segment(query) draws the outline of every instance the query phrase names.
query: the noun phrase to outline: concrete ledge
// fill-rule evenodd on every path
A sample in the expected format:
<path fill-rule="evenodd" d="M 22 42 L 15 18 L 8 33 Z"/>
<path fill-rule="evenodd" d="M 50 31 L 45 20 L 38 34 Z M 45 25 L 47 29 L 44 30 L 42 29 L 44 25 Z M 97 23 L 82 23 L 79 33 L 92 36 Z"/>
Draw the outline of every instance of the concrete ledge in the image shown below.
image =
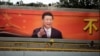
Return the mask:
<path fill-rule="evenodd" d="M 71 52 L 100 52 L 100 50 L 87 49 L 69 49 L 65 48 L 67 49 L 55 48 L 27 48 L 19 47 L 21 48 L 17 47 L 0 47 L 0 50 L 5 51 L 3 50 L 16 51 L 24 51 L 22 50 L 27 51 L 59 51 L 59 52 L 63 51 L 66 52 L 64 51 Z"/>
<path fill-rule="evenodd" d="M 0 5 L 0 9 L 18 9 L 31 10 L 43 10 L 56 11 L 77 11 L 90 12 L 99 12 L 99 9 L 83 9 L 79 8 L 81 9 L 77 8 L 63 8 L 51 7 L 39 7 L 27 6 L 16 6 L 4 5 Z"/>
<path fill-rule="evenodd" d="M 0 41 L 11 41 L 9 42 L 13 41 L 26 42 L 51 42 L 52 39 L 54 41 L 52 42 L 59 43 L 59 42 L 62 43 L 78 43 L 76 44 L 81 43 L 89 44 L 92 40 L 76 40 L 64 39 L 56 39 L 44 38 L 35 38 L 23 37 L 0 37 Z M 100 44 L 100 40 L 94 40 L 94 43 L 96 43 Z"/>

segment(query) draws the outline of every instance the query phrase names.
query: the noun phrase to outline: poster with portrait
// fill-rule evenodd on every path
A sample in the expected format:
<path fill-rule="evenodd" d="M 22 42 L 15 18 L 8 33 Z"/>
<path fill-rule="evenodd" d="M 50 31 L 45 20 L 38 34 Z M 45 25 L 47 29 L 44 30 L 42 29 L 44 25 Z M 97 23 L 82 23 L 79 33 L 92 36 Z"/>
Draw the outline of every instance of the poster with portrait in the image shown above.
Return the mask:
<path fill-rule="evenodd" d="M 66 8 L 66 10 L 58 8 L 56 9 L 39 9 L 37 10 L 36 8 L 30 9 L 9 9 L 5 8 L 7 9 L 0 9 L 0 33 L 1 37 L 9 37 L 13 36 L 13 37 L 15 36 L 20 37 L 39 38 L 39 37 L 40 36 L 40 38 L 53 38 L 68 39 L 86 40 L 99 40 L 100 28 L 100 19 L 99 12 L 95 11 L 90 11 L 85 9 L 83 10 L 79 9 L 75 9 L 74 11 L 70 9 L 68 11 Z M 49 27 L 51 28 L 49 33 L 47 34 L 46 30 L 44 29 L 45 27 L 43 26 Z M 47 36 L 48 34 L 50 36 L 48 37 Z M 35 33 L 35 37 L 33 36 Z M 42 31 L 41 34 L 40 32 L 41 31 Z M 39 35 L 39 34 L 37 33 L 40 33 L 40 35 Z M 44 16 L 42 15 L 45 14 Z M 42 36 L 45 35 L 46 35 L 46 36 Z M 35 31 L 37 32 L 34 32 Z"/>

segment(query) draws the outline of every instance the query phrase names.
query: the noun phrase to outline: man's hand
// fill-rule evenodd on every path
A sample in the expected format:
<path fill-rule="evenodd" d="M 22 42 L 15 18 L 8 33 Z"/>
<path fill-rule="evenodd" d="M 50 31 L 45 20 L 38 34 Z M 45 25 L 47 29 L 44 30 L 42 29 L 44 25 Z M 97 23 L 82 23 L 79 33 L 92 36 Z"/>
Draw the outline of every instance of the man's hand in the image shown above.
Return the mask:
<path fill-rule="evenodd" d="M 38 33 L 38 37 L 41 37 L 46 34 L 44 29 L 42 27 Z"/>

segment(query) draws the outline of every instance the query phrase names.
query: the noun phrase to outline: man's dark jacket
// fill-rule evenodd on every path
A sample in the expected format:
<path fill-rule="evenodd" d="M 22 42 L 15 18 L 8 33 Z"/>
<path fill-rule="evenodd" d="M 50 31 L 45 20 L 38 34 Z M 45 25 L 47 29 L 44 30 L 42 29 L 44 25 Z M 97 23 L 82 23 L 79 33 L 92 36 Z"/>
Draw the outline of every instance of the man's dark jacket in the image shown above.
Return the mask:
<path fill-rule="evenodd" d="M 51 28 L 51 37 L 49 38 L 61 39 L 62 37 L 62 33 L 58 30 L 54 28 Z M 37 33 L 39 32 L 41 28 L 36 28 L 33 32 L 32 37 L 37 38 L 38 38 Z M 46 34 L 41 37 L 42 38 L 48 38 Z"/>

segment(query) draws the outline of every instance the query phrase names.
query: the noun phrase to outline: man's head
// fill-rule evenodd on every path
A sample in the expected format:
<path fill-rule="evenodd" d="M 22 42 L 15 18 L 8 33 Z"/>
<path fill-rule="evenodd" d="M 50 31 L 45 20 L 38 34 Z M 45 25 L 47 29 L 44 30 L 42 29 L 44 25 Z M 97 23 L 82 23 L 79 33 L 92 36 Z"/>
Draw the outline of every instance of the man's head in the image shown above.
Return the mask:
<path fill-rule="evenodd" d="M 43 26 L 47 28 L 51 28 L 52 26 L 53 18 L 53 14 L 49 12 L 45 12 L 42 14 Z"/>

